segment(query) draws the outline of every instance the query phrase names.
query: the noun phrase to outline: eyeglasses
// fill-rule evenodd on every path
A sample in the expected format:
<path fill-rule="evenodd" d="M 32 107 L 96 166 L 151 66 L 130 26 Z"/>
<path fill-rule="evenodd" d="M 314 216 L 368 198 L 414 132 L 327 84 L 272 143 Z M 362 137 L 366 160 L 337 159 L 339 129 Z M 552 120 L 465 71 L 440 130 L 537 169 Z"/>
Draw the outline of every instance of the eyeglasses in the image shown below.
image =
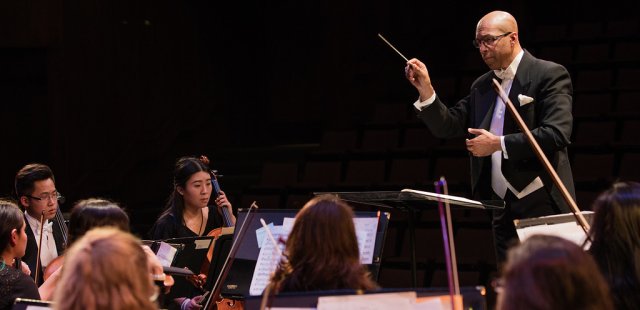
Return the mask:
<path fill-rule="evenodd" d="M 492 47 L 496 44 L 498 40 L 513 33 L 514 32 L 506 32 L 506 33 L 496 36 L 486 36 L 482 38 L 478 39 L 474 39 L 472 43 L 475 48 L 480 48 L 481 45 L 484 45 L 486 47 Z"/>
<path fill-rule="evenodd" d="M 44 193 L 39 196 L 40 197 L 36 197 L 29 195 L 24 195 L 27 197 L 38 201 L 42 201 L 43 200 L 48 201 L 54 199 L 59 201 L 60 202 L 64 202 L 65 198 L 60 192 L 56 191 L 55 191 L 51 193 Z"/>

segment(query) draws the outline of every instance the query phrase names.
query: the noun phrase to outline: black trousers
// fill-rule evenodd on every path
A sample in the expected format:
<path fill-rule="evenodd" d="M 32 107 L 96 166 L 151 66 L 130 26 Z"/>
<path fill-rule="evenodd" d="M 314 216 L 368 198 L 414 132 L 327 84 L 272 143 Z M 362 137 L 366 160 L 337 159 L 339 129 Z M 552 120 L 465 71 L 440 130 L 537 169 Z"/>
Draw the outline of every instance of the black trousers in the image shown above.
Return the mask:
<path fill-rule="evenodd" d="M 508 189 L 505 198 L 505 210 L 494 210 L 493 215 L 492 224 L 498 270 L 500 270 L 501 265 L 506 261 L 508 248 L 519 243 L 519 241 L 513 221 L 515 219 L 533 218 L 560 213 L 552 198 L 544 187 L 520 199 L 519 199 Z M 496 195 L 494 194 L 494 199 L 501 199 Z"/>

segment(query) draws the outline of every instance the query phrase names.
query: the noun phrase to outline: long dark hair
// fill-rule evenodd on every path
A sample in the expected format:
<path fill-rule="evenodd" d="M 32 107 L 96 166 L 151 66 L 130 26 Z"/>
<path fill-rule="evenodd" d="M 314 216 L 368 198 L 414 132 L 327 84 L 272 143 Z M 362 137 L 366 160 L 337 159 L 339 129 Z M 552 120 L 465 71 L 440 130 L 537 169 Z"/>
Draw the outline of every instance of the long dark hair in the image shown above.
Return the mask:
<path fill-rule="evenodd" d="M 210 170 L 207 163 L 203 159 L 190 156 L 182 157 L 176 162 L 173 177 L 173 188 L 166 204 L 165 209 L 161 215 L 161 217 L 171 215 L 177 219 L 181 219 L 185 207 L 183 196 L 179 194 L 177 188 L 179 187 L 186 188 L 186 183 L 193 174 L 203 171 L 210 173 Z"/>
<path fill-rule="evenodd" d="M 288 291 L 307 291 L 318 290 L 351 289 L 363 290 L 377 288 L 365 266 L 361 264 L 358 245 L 353 220 L 354 214 L 349 205 L 335 196 L 331 195 L 323 195 L 312 199 L 298 212 L 294 225 L 286 243 L 286 248 L 285 252 L 288 259 L 283 259 L 272 278 L 272 282 L 275 287 L 275 292 Z"/>
<path fill-rule="evenodd" d="M 609 284 L 617 307 L 621 309 L 626 308 L 632 309 L 640 305 L 640 183 L 634 182 L 616 182 L 611 188 L 600 194 L 593 204 L 594 216 L 590 232 L 590 236 L 593 241 L 589 250 L 595 259 Z"/>
<path fill-rule="evenodd" d="M 76 240 L 80 238 L 88 231 L 95 227 L 110 226 L 115 227 L 126 232 L 130 232 L 130 223 L 129 218 L 125 211 L 116 203 L 107 199 L 97 198 L 90 198 L 76 202 L 71 212 L 69 223 L 69 237 L 68 241 L 70 245 Z"/>
<path fill-rule="evenodd" d="M 24 215 L 21 211 L 17 204 L 9 200 L 5 199 L 0 199 L 0 252 L 4 251 L 7 247 L 11 238 L 11 233 L 14 228 L 20 231 L 24 223 Z"/>

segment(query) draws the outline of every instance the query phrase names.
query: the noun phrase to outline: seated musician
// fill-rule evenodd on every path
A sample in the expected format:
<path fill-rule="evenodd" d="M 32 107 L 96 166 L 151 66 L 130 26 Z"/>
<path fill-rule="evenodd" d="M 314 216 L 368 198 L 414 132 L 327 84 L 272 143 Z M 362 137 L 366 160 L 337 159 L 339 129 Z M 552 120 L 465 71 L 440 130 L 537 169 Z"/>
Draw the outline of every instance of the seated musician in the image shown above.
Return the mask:
<path fill-rule="evenodd" d="M 15 203 L 8 201 L 0 200 L 0 249 L 1 253 L 0 262 L 0 310 L 11 309 L 16 298 L 40 299 L 40 294 L 34 280 L 30 278 L 28 274 L 13 265 L 16 258 L 20 258 L 24 255 L 27 243 L 26 224 L 23 214 Z"/>
<path fill-rule="evenodd" d="M 23 261 L 27 263 L 31 271 L 32 279 L 37 274 L 41 275 L 50 262 L 60 255 L 65 247 L 65 229 L 59 209 L 59 201 L 62 197 L 57 190 L 53 173 L 49 167 L 42 164 L 34 163 L 26 165 L 19 170 L 15 177 L 15 191 L 19 203 L 25 210 L 24 216 L 27 223 L 26 231 L 28 238 L 27 245 Z M 40 255 L 39 267 L 36 271 L 38 252 Z M 39 275 L 38 284 L 42 284 L 44 278 Z M 44 214 L 44 224 L 41 228 L 40 219 Z M 42 238 L 39 237 L 42 230 Z"/>
<path fill-rule="evenodd" d="M 165 209 L 156 221 L 149 232 L 148 237 L 153 240 L 163 240 L 173 238 L 193 237 L 209 235 L 215 230 L 225 225 L 235 225 L 235 220 L 231 205 L 224 192 L 220 191 L 214 199 L 216 207 L 210 209 L 209 204 L 214 188 L 208 159 L 203 156 L 199 158 L 193 157 L 182 157 L 175 164 L 172 190 Z M 197 296 L 192 299 L 181 297 L 176 298 L 177 303 L 183 308 L 199 308 L 197 302 L 203 297 L 199 296 L 199 288 L 194 288 L 192 295 Z M 201 287 L 207 281 L 204 273 L 189 279 L 196 287 Z M 179 278 L 177 285 L 185 285 Z"/>
<path fill-rule="evenodd" d="M 347 203 L 332 195 L 323 195 L 310 199 L 296 216 L 295 222 L 286 242 L 283 258 L 270 280 L 268 289 L 271 293 L 305 291 L 346 289 L 363 290 L 369 290 L 379 288 L 365 266 L 361 264 L 360 255 L 353 219 L 355 214 Z"/>

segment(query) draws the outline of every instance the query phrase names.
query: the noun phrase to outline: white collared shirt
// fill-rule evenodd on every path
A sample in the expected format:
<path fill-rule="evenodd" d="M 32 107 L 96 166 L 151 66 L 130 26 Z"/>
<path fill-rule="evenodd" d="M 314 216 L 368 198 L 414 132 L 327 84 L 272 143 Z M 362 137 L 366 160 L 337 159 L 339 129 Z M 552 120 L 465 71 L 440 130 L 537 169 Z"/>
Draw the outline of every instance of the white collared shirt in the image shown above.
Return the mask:
<path fill-rule="evenodd" d="M 42 269 L 49 265 L 50 262 L 58 256 L 55 240 L 53 233 L 53 228 L 51 225 L 54 223 L 45 219 L 45 227 L 42 239 L 44 246 L 40 248 L 40 257 Z M 27 222 L 31 229 L 34 234 L 35 239 L 38 247 L 40 247 L 40 220 L 33 217 L 25 211 Z M 52 229 L 47 229 L 48 226 Z"/>

